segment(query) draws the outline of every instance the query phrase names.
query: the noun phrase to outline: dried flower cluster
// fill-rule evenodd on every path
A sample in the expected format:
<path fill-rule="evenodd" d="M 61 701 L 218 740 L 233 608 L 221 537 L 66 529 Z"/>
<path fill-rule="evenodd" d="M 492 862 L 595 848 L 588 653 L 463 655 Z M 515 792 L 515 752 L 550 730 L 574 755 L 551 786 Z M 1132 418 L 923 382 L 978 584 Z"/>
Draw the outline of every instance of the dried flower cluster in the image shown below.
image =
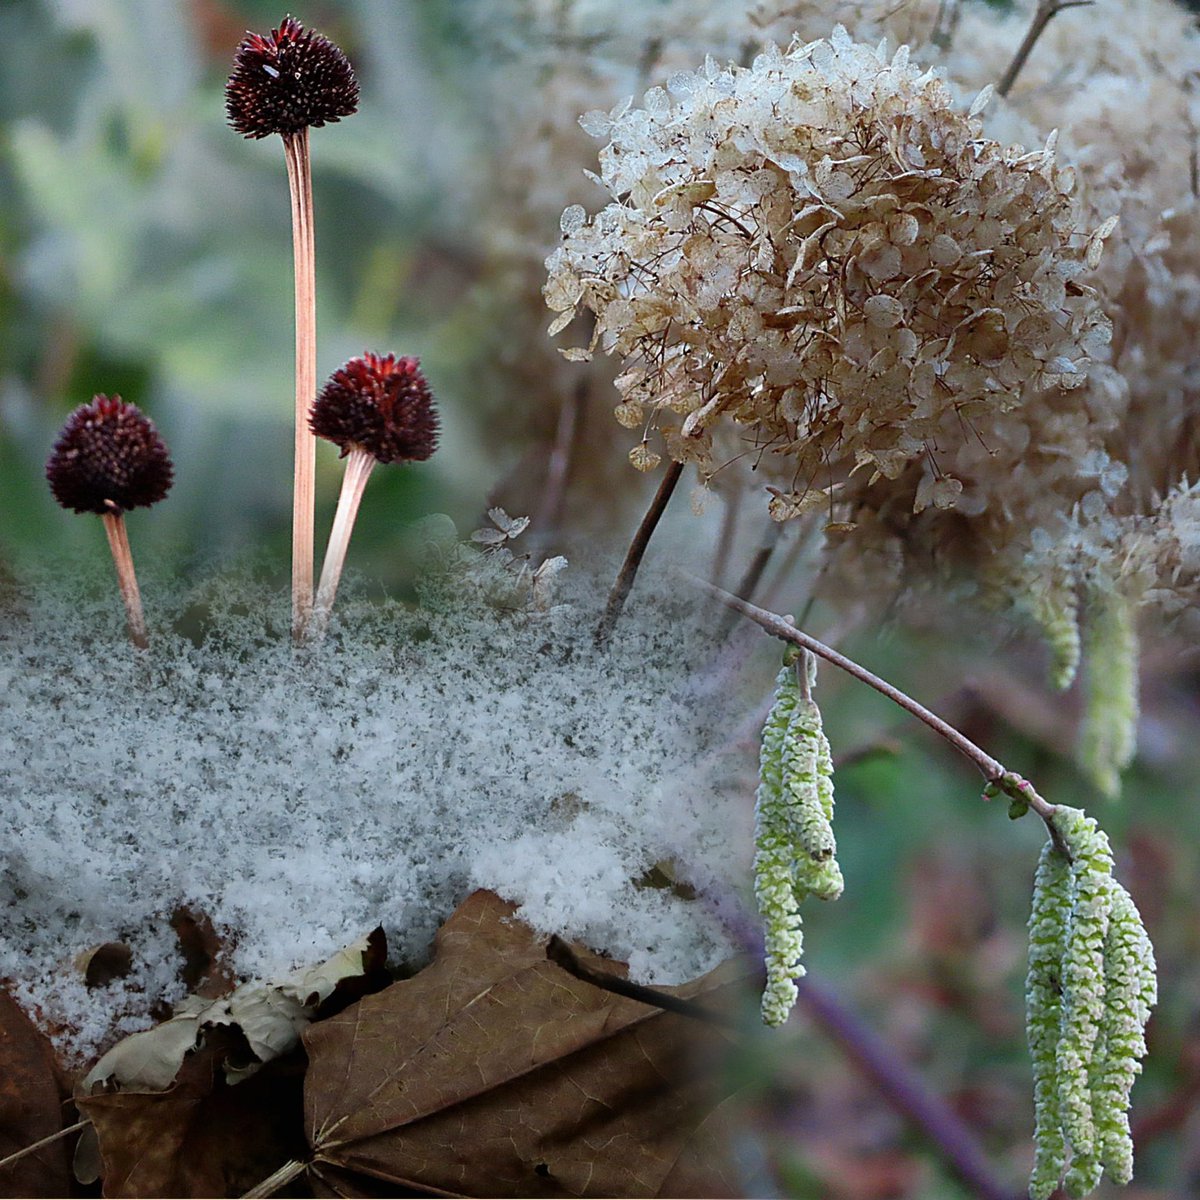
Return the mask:
<path fill-rule="evenodd" d="M 838 484 L 858 466 L 892 479 L 943 441 L 965 442 L 975 418 L 1016 406 L 1029 387 L 1075 388 L 1086 380 L 1088 354 L 1108 339 L 1108 325 L 1080 277 L 1096 262 L 1110 223 L 1081 238 L 1072 201 L 1073 175 L 1056 167 L 1052 145 L 1032 154 L 1009 152 L 982 137 L 976 112 L 957 114 L 943 83 L 911 66 L 903 47 L 891 61 L 838 30 L 831 41 L 763 52 L 751 69 L 707 67 L 647 93 L 646 108 L 586 117 L 590 131 L 612 139 L 601 155 L 602 176 L 615 201 L 590 220 L 579 207 L 563 214 L 564 245 L 548 260 L 547 300 L 561 329 L 581 306 L 596 314 L 596 343 L 627 361 L 617 418 L 630 427 L 661 423 L 671 457 L 714 468 L 711 428 L 722 413 L 744 427 L 749 446 L 786 455 L 792 485 L 771 503 L 777 520 L 798 514 L 813 493 Z M 912 506 L 953 507 L 963 486 L 934 463 Z M 630 457 L 643 470 L 660 458 L 644 439 Z"/>
<path fill-rule="evenodd" d="M 119 514 L 134 508 L 153 505 L 164 497 L 172 485 L 173 471 L 169 453 L 153 424 L 135 405 L 125 403 L 119 396 L 98 395 L 74 411 L 63 428 L 46 465 L 46 474 L 52 493 L 59 504 L 78 513 Z"/>
<path fill-rule="evenodd" d="M 754 876 L 756 901 L 763 921 L 767 980 L 761 1006 L 764 1023 L 774 1026 L 785 1022 L 797 998 L 795 979 L 806 973 L 801 960 L 803 941 L 799 904 L 809 893 L 827 901 L 837 899 L 844 889 L 832 827 L 833 807 L 832 761 L 819 710 L 810 695 L 815 678 L 815 658 L 804 654 L 804 661 L 789 653 L 776 681 L 775 697 L 763 729 L 756 809 Z M 796 672 L 806 673 L 802 684 Z"/>
<path fill-rule="evenodd" d="M 430 389 L 415 357 L 380 356 L 369 352 L 345 362 L 329 379 L 311 408 L 310 426 L 314 434 L 338 445 L 344 455 L 359 446 L 380 463 L 399 461 L 425 461 L 436 449 L 439 424 Z"/>
<path fill-rule="evenodd" d="M 309 127 L 319 127 L 356 113 L 360 91 L 352 68 L 344 53 L 326 37 L 304 28 L 300 22 L 289 16 L 267 35 L 248 33 L 237 49 L 234 68 L 226 87 L 226 110 L 231 127 L 248 138 L 260 139 L 275 134 L 292 134 Z"/>
<path fill-rule="evenodd" d="M 1070 860 L 1050 840 L 1044 848 L 1035 878 L 1027 985 L 1027 1028 L 1035 1078 L 1036 1160 L 1029 1189 L 1032 1200 L 1048 1200 L 1065 1175 L 1067 1194 L 1080 1198 L 1095 1188 L 1105 1171 L 1117 1184 L 1130 1182 L 1133 1166 L 1128 1114 L 1132 1086 L 1146 1051 L 1144 1028 L 1156 999 L 1154 952 L 1132 899 L 1112 875 L 1113 862 L 1106 835 L 1081 810 L 1059 807 L 1053 820 Z"/>

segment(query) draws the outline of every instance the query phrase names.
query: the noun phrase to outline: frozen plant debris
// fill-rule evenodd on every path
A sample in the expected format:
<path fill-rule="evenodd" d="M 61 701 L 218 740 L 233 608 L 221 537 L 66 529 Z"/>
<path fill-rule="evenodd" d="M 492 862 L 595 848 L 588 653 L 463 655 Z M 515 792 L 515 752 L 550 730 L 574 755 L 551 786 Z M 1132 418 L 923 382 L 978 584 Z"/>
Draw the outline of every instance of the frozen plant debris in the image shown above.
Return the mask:
<path fill-rule="evenodd" d="M 181 904 L 206 913 L 223 936 L 234 975 L 269 980 L 325 957 L 379 923 L 396 958 L 420 962 L 438 925 L 471 889 L 488 886 L 519 906 L 523 920 L 629 961 L 637 979 L 669 983 L 700 975 L 729 953 L 730 944 L 708 904 L 637 884 L 654 863 L 673 858 L 695 885 L 737 889 L 748 870 L 751 838 L 744 796 L 715 782 L 711 764 L 735 718 L 694 688 L 696 666 L 714 651 L 693 606 L 672 592 L 649 589 L 606 655 L 593 652 L 588 619 L 565 602 L 539 613 L 531 601 L 510 610 L 487 602 L 499 566 L 477 549 L 431 535 L 443 572 L 425 581 L 421 608 L 344 599 L 332 637 L 299 656 L 287 642 L 287 600 L 242 579 L 168 597 L 150 655 L 123 653 L 102 598 L 74 579 L 0 597 L 0 673 L 9 715 L 0 731 L 8 828 L 0 934 L 0 971 L 80 1052 L 137 1028 L 157 1001 L 182 998 L 170 914 Z M 80 950 L 117 938 L 130 944 L 136 966 L 128 980 L 88 991 L 69 965 Z M 204 612 L 202 645 L 170 631 L 174 623 Z M 566 602 L 578 587 L 566 572 L 558 579 Z"/>

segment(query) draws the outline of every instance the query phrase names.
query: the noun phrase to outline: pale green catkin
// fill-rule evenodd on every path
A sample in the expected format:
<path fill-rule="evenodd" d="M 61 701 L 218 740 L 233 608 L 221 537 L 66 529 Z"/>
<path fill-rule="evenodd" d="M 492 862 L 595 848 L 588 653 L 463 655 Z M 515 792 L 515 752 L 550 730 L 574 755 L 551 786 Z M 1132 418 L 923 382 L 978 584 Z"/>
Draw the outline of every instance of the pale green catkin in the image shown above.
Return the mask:
<path fill-rule="evenodd" d="M 844 889 L 831 822 L 833 810 L 832 759 L 818 709 L 809 692 L 815 677 L 815 660 L 808 654 L 801 663 L 790 653 L 777 679 L 775 698 L 763 730 L 756 809 L 755 895 L 764 926 L 767 981 L 762 1001 L 762 1018 L 769 1026 L 784 1023 L 798 995 L 794 980 L 805 973 L 801 960 L 803 941 L 799 905 L 809 893 L 825 900 L 836 899 Z M 805 670 L 807 687 L 801 688 L 796 671 Z"/>
<path fill-rule="evenodd" d="M 1030 1183 L 1031 1200 L 1046 1200 L 1058 1184 L 1069 1149 L 1070 1160 L 1063 1183 L 1069 1197 L 1086 1197 L 1105 1174 L 1122 1185 L 1132 1179 L 1133 1153 L 1128 1117 L 1131 1090 L 1145 1052 L 1144 1028 L 1156 999 L 1154 952 L 1135 906 L 1125 889 L 1112 877 L 1113 862 L 1107 836 L 1080 810 L 1059 806 L 1052 819 L 1067 854 L 1050 841 L 1043 850 L 1035 880 L 1027 987 L 1027 1025 L 1034 1077 L 1036 1160 Z"/>
<path fill-rule="evenodd" d="M 764 725 L 760 754 L 760 775 L 756 801 L 756 815 L 754 873 L 756 902 L 764 924 L 766 983 L 761 1004 L 763 1023 L 774 1026 L 785 1022 L 798 995 L 794 980 L 805 972 L 801 962 L 803 939 L 797 891 L 794 879 L 795 854 L 787 819 L 783 781 L 783 750 L 789 724 L 800 695 L 794 665 L 785 665 L 777 676 L 775 698 Z"/>
<path fill-rule="evenodd" d="M 837 899 L 843 891 L 843 880 L 836 859 L 836 844 L 831 821 L 833 808 L 832 761 L 827 740 L 824 736 L 819 708 L 811 698 L 801 696 L 796 703 L 784 741 L 783 760 L 784 801 L 797 852 L 796 876 L 798 884 L 819 898 L 829 900 Z"/>
<path fill-rule="evenodd" d="M 1041 627 L 1051 654 L 1050 681 L 1057 690 L 1065 690 L 1070 687 L 1076 676 L 1081 656 L 1081 638 L 1079 624 L 1078 604 L 1073 591 L 1062 587 L 1034 596 L 1031 603 L 1034 618 Z"/>
<path fill-rule="evenodd" d="M 1120 773 L 1132 760 L 1135 749 L 1138 712 L 1138 650 L 1133 603 L 1113 589 L 1094 592 L 1089 606 L 1085 645 L 1087 663 L 1084 718 L 1080 734 L 1078 755 L 1081 766 L 1106 796 L 1117 796 L 1120 788 Z"/>
<path fill-rule="evenodd" d="M 1032 1200 L 1046 1200 L 1058 1186 L 1067 1158 L 1058 1092 L 1057 1049 L 1062 1022 L 1061 967 L 1066 944 L 1066 931 L 1070 908 L 1071 864 L 1050 840 L 1043 848 L 1035 876 L 1032 907 L 1029 922 L 1029 957 L 1026 987 L 1026 1029 L 1033 1069 L 1035 1118 L 1035 1162 L 1028 1190 Z"/>
<path fill-rule="evenodd" d="M 1071 903 L 1062 968 L 1062 1028 L 1056 1056 L 1063 1128 L 1075 1155 L 1086 1159 L 1096 1155 L 1096 1137 L 1089 1072 L 1104 1015 L 1104 945 L 1108 930 L 1113 897 L 1112 858 L 1107 837 L 1081 810 L 1060 807 L 1053 819 L 1073 857 L 1071 869 Z"/>
<path fill-rule="evenodd" d="M 1105 1051 L 1099 1068 L 1093 1073 L 1093 1107 L 1097 1133 L 1099 1157 L 1105 1171 L 1115 1183 L 1129 1183 L 1133 1173 L 1133 1151 L 1128 1115 L 1132 1088 L 1146 1052 L 1144 1029 L 1157 998 L 1154 952 L 1137 909 L 1124 887 L 1114 881 L 1112 912 L 1104 950 L 1106 994 L 1101 1034 Z"/>

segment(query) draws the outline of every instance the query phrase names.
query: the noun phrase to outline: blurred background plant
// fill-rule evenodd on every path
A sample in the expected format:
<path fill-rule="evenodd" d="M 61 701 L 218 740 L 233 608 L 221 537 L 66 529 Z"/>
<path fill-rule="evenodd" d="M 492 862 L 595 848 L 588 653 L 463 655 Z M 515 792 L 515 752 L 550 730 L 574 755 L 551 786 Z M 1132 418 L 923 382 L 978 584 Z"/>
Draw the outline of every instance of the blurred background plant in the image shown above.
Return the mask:
<path fill-rule="evenodd" d="M 1000 76 L 1029 15 L 978 0 L 776 0 L 758 5 L 717 0 L 313 0 L 292 10 L 347 50 L 364 88 L 360 114 L 313 142 L 318 239 L 318 377 L 364 349 L 418 355 L 440 403 L 444 449 L 423 471 L 381 473 L 364 499 L 350 565 L 372 590 L 409 585 L 398 527 L 438 510 L 469 530 L 492 502 L 536 517 L 529 535 L 583 563 L 619 553 L 619 540 L 598 535 L 628 526 L 655 485 L 628 468 L 625 436 L 612 419 L 614 362 L 565 363 L 545 335 L 544 266 L 568 203 L 600 208 L 604 194 L 584 176 L 599 148 L 577 125 L 582 112 L 609 108 L 711 55 L 746 62 L 765 39 L 820 38 L 842 19 L 856 36 L 910 40 L 922 65 L 948 53 L 964 96 Z M 103 563 L 104 545 L 55 506 L 43 481 L 43 462 L 66 413 L 98 391 L 117 392 L 153 417 L 179 466 L 171 502 L 134 517 L 142 562 L 201 578 L 229 557 L 265 559 L 283 582 L 289 533 L 292 294 L 286 183 L 277 145 L 245 142 L 226 128 L 221 90 L 242 31 L 271 27 L 284 12 L 271 0 L 12 0 L 0 8 L 0 569 L 13 574 L 41 561 Z M 1025 914 L 1039 835 L 970 800 L 977 781 L 872 695 L 831 677 L 822 681 L 826 725 L 840 759 L 838 836 L 847 892 L 809 931 L 808 960 L 970 1124 L 1015 1179 L 1028 1167 L 1031 1109 L 1021 1013 Z M 1198 468 L 1194 353 L 1200 298 L 1200 231 L 1195 208 L 1197 42 L 1191 17 L 1171 0 L 1104 0 L 1055 20 L 998 120 L 1005 139 L 1039 141 L 1056 125 L 1095 206 L 1122 214 L 1122 236 L 1101 263 L 1106 298 L 1121 297 L 1113 355 L 1132 396 L 1102 396 L 1105 436 L 1142 441 L 1122 519 L 1149 520 L 1157 498 Z M 1139 1174 L 1129 1197 L 1186 1197 L 1200 1190 L 1200 852 L 1194 830 L 1200 676 L 1194 644 L 1157 622 L 1142 628 L 1140 752 L 1120 802 L 1100 814 L 1159 952 L 1162 1003 L 1151 1025 L 1148 1076 L 1134 1092 Z M 853 635 L 856 656 L 948 717 L 1056 801 L 1091 807 L 1096 795 L 1071 762 L 1081 689 L 1054 699 L 1043 682 L 1046 654 L 1030 631 L 1000 615 L 968 622 L 939 606 L 945 576 L 930 576 L 901 616 L 893 549 L 882 541 L 844 566 L 810 613 L 813 630 L 827 637 L 853 628 L 856 608 L 888 615 L 883 631 Z M 745 1066 L 759 1114 L 764 1186 L 803 1198 L 949 1197 L 965 1194 L 940 1162 L 802 1013 Z M 720 478 L 669 514 L 660 545 L 708 573 L 714 559 L 735 579 L 764 537 L 758 503 L 739 506 L 745 485 Z M 763 596 L 785 610 L 812 593 L 813 535 L 789 526 L 781 533 Z M 329 522 L 340 476 L 333 448 L 318 456 L 318 523 Z M 739 633 L 768 693 L 776 652 Z M 571 467 L 556 483 L 551 452 L 556 443 Z M 1171 553 L 1194 565 L 1194 539 Z M 753 798 L 751 732 L 744 795 Z"/>

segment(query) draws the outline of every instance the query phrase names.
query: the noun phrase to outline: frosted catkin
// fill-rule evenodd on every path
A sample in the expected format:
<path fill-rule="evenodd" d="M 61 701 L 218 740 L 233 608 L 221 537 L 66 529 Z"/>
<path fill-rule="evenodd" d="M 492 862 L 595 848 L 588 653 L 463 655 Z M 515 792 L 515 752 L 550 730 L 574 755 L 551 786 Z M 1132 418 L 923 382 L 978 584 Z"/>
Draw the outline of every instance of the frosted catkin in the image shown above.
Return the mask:
<path fill-rule="evenodd" d="M 838 899 L 843 889 L 843 880 L 836 858 L 836 842 L 832 826 L 833 802 L 832 761 L 818 706 L 811 698 L 800 697 L 795 706 L 785 738 L 783 762 L 784 800 L 796 847 L 796 874 L 798 883 L 818 898 L 828 900 Z"/>
<path fill-rule="evenodd" d="M 1105 1007 L 1101 1030 L 1104 1046 L 1102 1065 L 1093 1075 L 1093 1106 L 1100 1162 L 1112 1181 L 1123 1184 L 1130 1182 L 1133 1172 L 1133 1149 L 1128 1116 L 1132 1088 L 1146 1050 L 1144 1027 L 1157 998 L 1154 952 L 1134 902 L 1123 887 L 1114 881 L 1111 918 L 1105 944 Z"/>
<path fill-rule="evenodd" d="M 1026 1026 L 1034 1080 L 1035 1133 L 1035 1162 L 1029 1186 L 1031 1200 L 1047 1200 L 1058 1185 L 1067 1159 L 1058 1092 L 1057 1059 L 1056 1055 L 1062 1019 L 1061 968 L 1066 942 L 1066 931 L 1070 908 L 1071 865 L 1050 840 L 1042 851 L 1035 876 L 1032 908 L 1029 920 L 1029 954 L 1026 987 Z"/>
<path fill-rule="evenodd" d="M 1132 760 L 1135 748 L 1138 711 L 1138 649 L 1132 602 L 1114 590 L 1096 590 L 1090 605 L 1085 637 L 1086 678 L 1085 713 L 1079 744 L 1079 760 L 1084 769 L 1106 796 L 1117 796 L 1120 788 L 1120 773 Z"/>
<path fill-rule="evenodd" d="M 1112 874 L 1113 861 L 1107 836 L 1080 810 L 1060 806 L 1052 817 L 1066 854 L 1052 840 L 1044 847 L 1035 878 L 1027 984 L 1027 1027 L 1034 1077 L 1036 1159 L 1030 1182 L 1031 1200 L 1048 1200 L 1067 1167 L 1063 1184 L 1070 1197 L 1086 1197 L 1106 1173 L 1115 1183 L 1129 1183 L 1134 1168 L 1128 1117 L 1131 1090 L 1146 1051 L 1144 1028 L 1156 999 L 1154 952 L 1135 904 Z"/>
<path fill-rule="evenodd" d="M 1112 859 L 1107 836 L 1079 810 L 1060 809 L 1056 821 L 1073 856 L 1071 871 L 1071 903 L 1062 968 L 1063 1005 L 1062 1028 L 1057 1053 L 1059 1092 L 1064 1131 L 1076 1156 L 1087 1158 L 1094 1156 L 1096 1139 L 1089 1072 L 1104 1014 L 1104 944 L 1108 931 L 1112 902 Z"/>
<path fill-rule="evenodd" d="M 1033 613 L 1045 637 L 1051 656 L 1049 676 L 1051 684 L 1058 690 L 1068 690 L 1076 676 L 1081 656 L 1081 639 L 1077 601 L 1072 591 L 1066 587 L 1054 589 L 1035 598 L 1033 602 Z"/>
<path fill-rule="evenodd" d="M 785 665 L 777 675 L 775 697 L 763 729 L 756 808 L 754 873 L 756 902 L 764 925 L 764 953 L 767 978 L 761 1004 L 762 1019 L 766 1025 L 776 1026 L 785 1022 L 798 995 L 794 980 L 805 972 L 801 962 L 803 942 L 799 903 L 804 894 L 795 887 L 794 871 L 795 854 L 786 815 L 783 776 L 784 747 L 791 719 L 799 700 L 799 688 L 794 665 Z"/>

